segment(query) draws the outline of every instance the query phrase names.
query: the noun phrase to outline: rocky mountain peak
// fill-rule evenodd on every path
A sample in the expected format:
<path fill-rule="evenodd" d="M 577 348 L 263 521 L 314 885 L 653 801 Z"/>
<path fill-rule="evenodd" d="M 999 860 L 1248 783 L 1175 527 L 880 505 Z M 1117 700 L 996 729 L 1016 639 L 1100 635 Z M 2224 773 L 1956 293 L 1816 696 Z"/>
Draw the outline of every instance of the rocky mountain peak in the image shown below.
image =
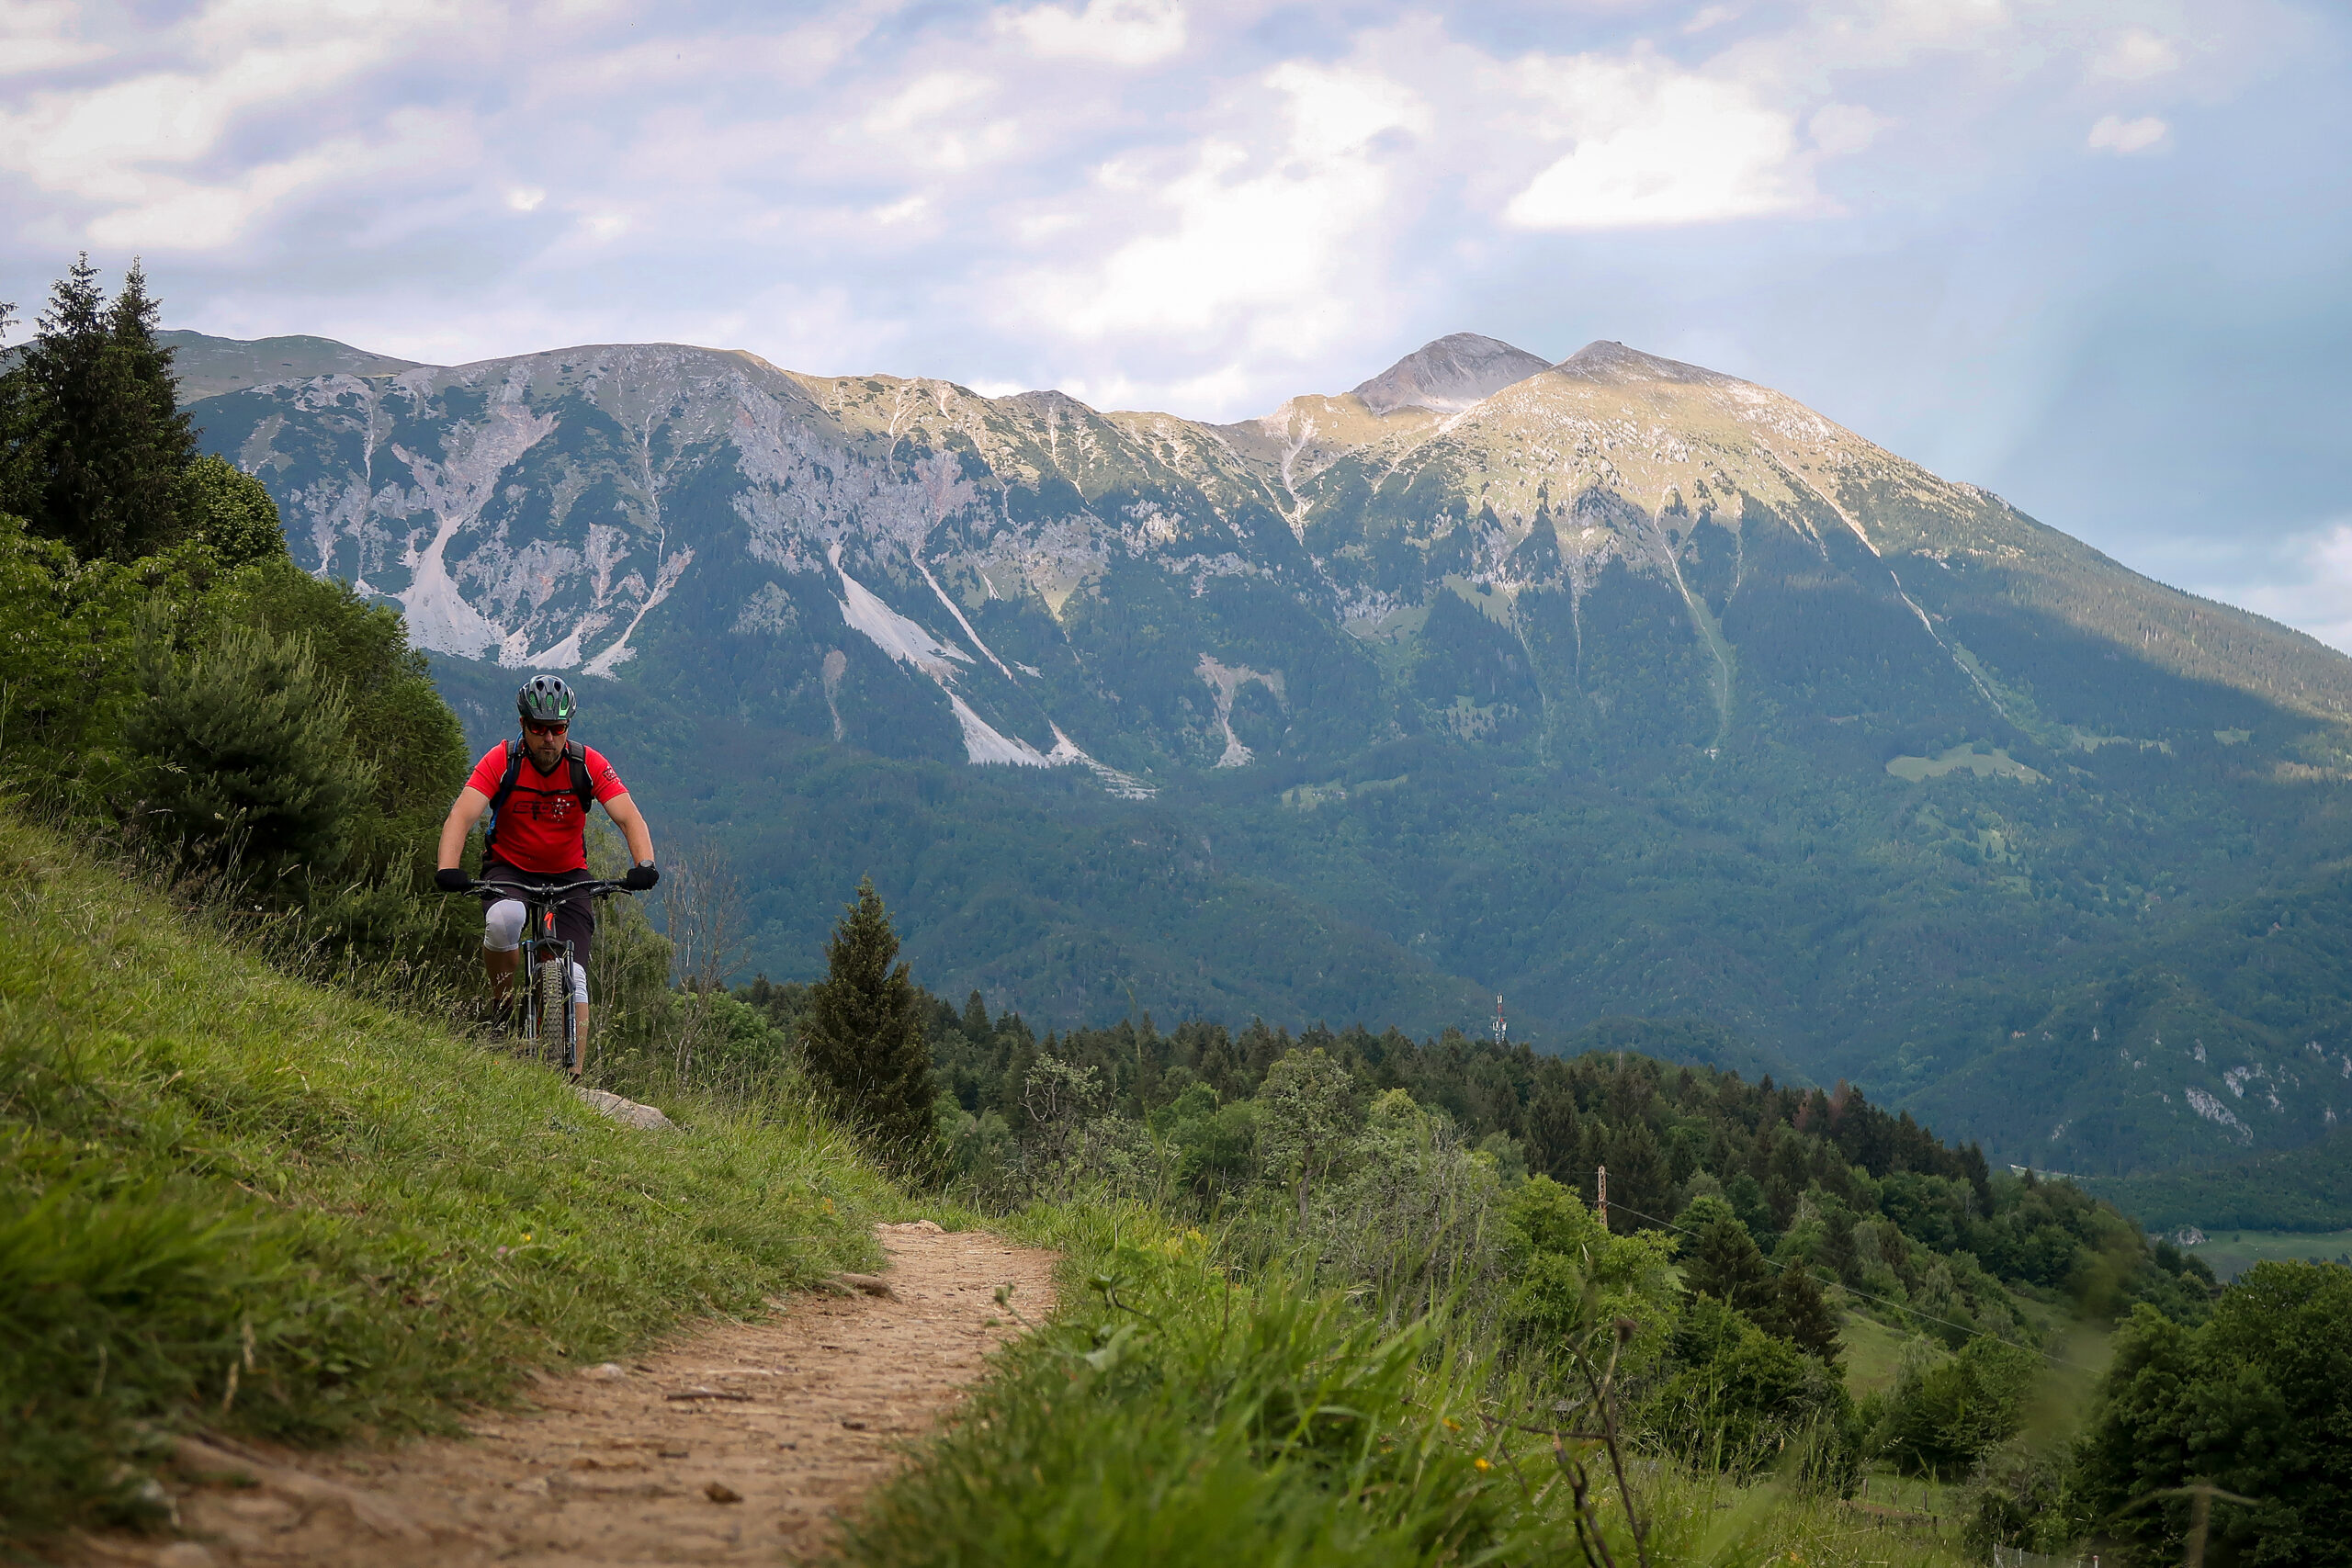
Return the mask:
<path fill-rule="evenodd" d="M 1592 382 L 1620 384 L 1647 381 L 1668 381 L 1708 385 L 1736 385 L 1737 378 L 1698 367 L 1638 351 L 1612 340 L 1596 340 L 1551 368 L 1559 373 Z"/>
<path fill-rule="evenodd" d="M 1455 412 L 1470 407 L 1497 391 L 1551 367 L 1540 356 L 1490 337 L 1467 333 L 1451 334 L 1428 344 L 1351 390 L 1376 415 L 1405 407 L 1419 407 L 1441 412 Z"/>

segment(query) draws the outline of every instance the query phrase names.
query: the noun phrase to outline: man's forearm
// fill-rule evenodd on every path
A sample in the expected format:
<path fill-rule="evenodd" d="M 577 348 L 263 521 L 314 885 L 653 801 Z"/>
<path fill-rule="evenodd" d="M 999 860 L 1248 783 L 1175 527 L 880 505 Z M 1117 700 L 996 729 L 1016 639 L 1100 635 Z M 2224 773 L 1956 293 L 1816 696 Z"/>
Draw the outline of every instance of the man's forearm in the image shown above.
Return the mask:
<path fill-rule="evenodd" d="M 461 863 L 465 846 L 472 823 L 458 811 L 453 810 L 447 819 L 441 831 L 436 863 L 439 869 L 456 868 Z"/>

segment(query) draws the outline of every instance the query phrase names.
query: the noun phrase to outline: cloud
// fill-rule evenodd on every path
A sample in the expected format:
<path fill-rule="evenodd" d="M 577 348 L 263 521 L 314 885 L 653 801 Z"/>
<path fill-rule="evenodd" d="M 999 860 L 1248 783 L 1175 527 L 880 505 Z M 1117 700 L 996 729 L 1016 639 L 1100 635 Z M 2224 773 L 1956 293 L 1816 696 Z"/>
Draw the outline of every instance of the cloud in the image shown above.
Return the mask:
<path fill-rule="evenodd" d="M 2230 568 L 2226 581 L 2191 582 L 2189 591 L 2233 604 L 2295 626 L 2344 652 L 2352 653 L 2352 521 L 2335 521 L 2272 543 L 2243 540 L 2227 548 L 2227 558 L 2211 563 Z"/>
<path fill-rule="evenodd" d="M 2164 119 L 2152 115 L 2126 120 L 2113 113 L 2101 118 L 2090 130 L 2087 139 L 2088 148 L 2127 155 L 2144 152 L 2163 144 L 2168 134 L 2168 126 Z"/>
<path fill-rule="evenodd" d="M 103 209 L 89 220 L 88 236 L 99 243 L 153 243 L 198 250 L 228 243 L 257 214 L 337 171 L 380 162 L 347 135 L 322 137 L 318 145 L 274 159 L 254 160 L 228 179 L 203 184 L 170 171 L 215 158 L 241 124 L 260 111 L 318 98 L 394 57 L 429 43 L 434 27 L 455 20 L 457 11 L 444 0 L 374 4 L 365 0 L 221 0 L 168 36 L 174 69 L 145 71 L 92 86 L 33 93 L 13 110 L 0 111 L 0 169 L 24 175 L 41 188 Z"/>
<path fill-rule="evenodd" d="M 2177 70 L 2180 63 L 2178 48 L 2171 39 L 2143 28 L 2132 28 L 2116 35 L 2090 66 L 2095 75 L 2127 81 L 2141 81 Z"/>
<path fill-rule="evenodd" d="M 0 76 L 25 75 L 76 65 L 106 57 L 110 51 L 106 44 L 75 37 L 76 9 L 68 0 L 0 0 Z"/>
<path fill-rule="evenodd" d="M 1747 83 L 1689 72 L 1645 51 L 1627 58 L 1589 55 L 1524 62 L 1521 74 L 1574 145 L 1536 175 L 1504 209 L 1508 221 L 1523 229 L 1607 230 L 1710 222 L 1798 210 L 1815 201 L 1809 170 L 1800 157 L 1793 113 L 1770 105 Z"/>
<path fill-rule="evenodd" d="M 1333 307 L 1360 282 L 1359 243 L 1382 213 L 1393 187 L 1381 153 L 1386 137 L 1426 133 L 1432 121 L 1427 104 L 1404 85 L 1372 72 L 1290 62 L 1269 72 L 1258 85 L 1287 98 L 1282 130 L 1257 147 L 1223 134 L 1201 141 L 1182 171 L 1156 190 L 1146 170 L 1128 161 L 1113 161 L 1097 170 L 1097 187 L 1114 195 L 1144 196 L 1138 232 L 1093 266 L 1039 276 L 1020 291 L 1031 318 L 1087 340 L 1143 333 L 1241 335 L 1253 347 L 1295 355 L 1310 350 L 1346 328 L 1346 313 Z"/>
<path fill-rule="evenodd" d="M 1128 66 L 1152 65 L 1182 52 L 1188 41 L 1185 7 L 1176 0 L 1090 0 L 1082 12 L 1061 6 L 1042 6 L 1030 9 L 998 13 L 998 26 L 1039 56 L 1085 59 Z"/>
<path fill-rule="evenodd" d="M 1815 112 L 1808 123 L 1808 130 L 1818 150 L 1825 155 L 1838 156 L 1859 152 L 1868 148 L 1879 133 L 1894 122 L 1860 105 L 1831 104 Z"/>

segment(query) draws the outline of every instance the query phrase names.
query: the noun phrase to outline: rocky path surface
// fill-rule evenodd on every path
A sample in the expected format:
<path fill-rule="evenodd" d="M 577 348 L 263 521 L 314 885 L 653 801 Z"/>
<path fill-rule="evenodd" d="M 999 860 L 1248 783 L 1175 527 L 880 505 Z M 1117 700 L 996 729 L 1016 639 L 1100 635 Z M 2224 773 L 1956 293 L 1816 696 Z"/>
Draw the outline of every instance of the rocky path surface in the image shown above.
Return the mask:
<path fill-rule="evenodd" d="M 87 1561 L 177 1568 L 348 1564 L 353 1568 L 459 1568 L 474 1564 L 769 1563 L 814 1557 L 839 1513 L 892 1469 L 902 1441 L 922 1433 L 981 1373 L 983 1356 L 1019 1329 L 994 1297 L 1003 1284 L 1032 1322 L 1051 1306 L 1053 1255 L 918 1222 L 876 1227 L 891 1265 L 874 1283 L 888 1293 L 795 1298 L 767 1322 L 711 1329 L 643 1359 L 548 1381 L 531 1394 L 537 1410 L 479 1419 L 469 1436 L 363 1455 L 270 1454 L 220 1441 L 183 1444 L 177 1507 L 187 1540 L 164 1546 L 89 1540 Z"/>

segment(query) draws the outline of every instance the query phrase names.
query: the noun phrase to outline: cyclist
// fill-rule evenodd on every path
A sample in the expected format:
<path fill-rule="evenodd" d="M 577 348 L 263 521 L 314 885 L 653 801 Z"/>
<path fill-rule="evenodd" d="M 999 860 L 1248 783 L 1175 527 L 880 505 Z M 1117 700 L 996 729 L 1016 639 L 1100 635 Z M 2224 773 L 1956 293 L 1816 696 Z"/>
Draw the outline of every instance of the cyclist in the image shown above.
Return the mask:
<path fill-rule="evenodd" d="M 649 829 L 613 766 L 598 752 L 567 740 L 577 705 L 575 693 L 559 677 L 539 675 L 521 686 L 516 699 L 523 732 L 520 741 L 503 742 L 481 758 L 446 819 L 439 841 L 436 886 L 458 893 L 475 886 L 459 865 L 467 838 L 476 822 L 489 813 L 481 880 L 570 884 L 594 881 L 586 868 L 584 835 L 588 807 L 599 801 L 626 838 L 632 864 L 620 882 L 634 892 L 650 889 L 659 880 Z M 497 1009 L 507 1007 L 517 966 L 525 906 L 517 899 L 485 892 L 484 964 Z M 571 945 L 574 961 L 570 981 L 576 1011 L 578 1045 L 571 1074 L 576 1080 L 586 1063 L 588 1018 L 585 967 L 594 934 L 593 900 L 582 896 L 563 898 L 556 907 L 557 934 Z"/>

